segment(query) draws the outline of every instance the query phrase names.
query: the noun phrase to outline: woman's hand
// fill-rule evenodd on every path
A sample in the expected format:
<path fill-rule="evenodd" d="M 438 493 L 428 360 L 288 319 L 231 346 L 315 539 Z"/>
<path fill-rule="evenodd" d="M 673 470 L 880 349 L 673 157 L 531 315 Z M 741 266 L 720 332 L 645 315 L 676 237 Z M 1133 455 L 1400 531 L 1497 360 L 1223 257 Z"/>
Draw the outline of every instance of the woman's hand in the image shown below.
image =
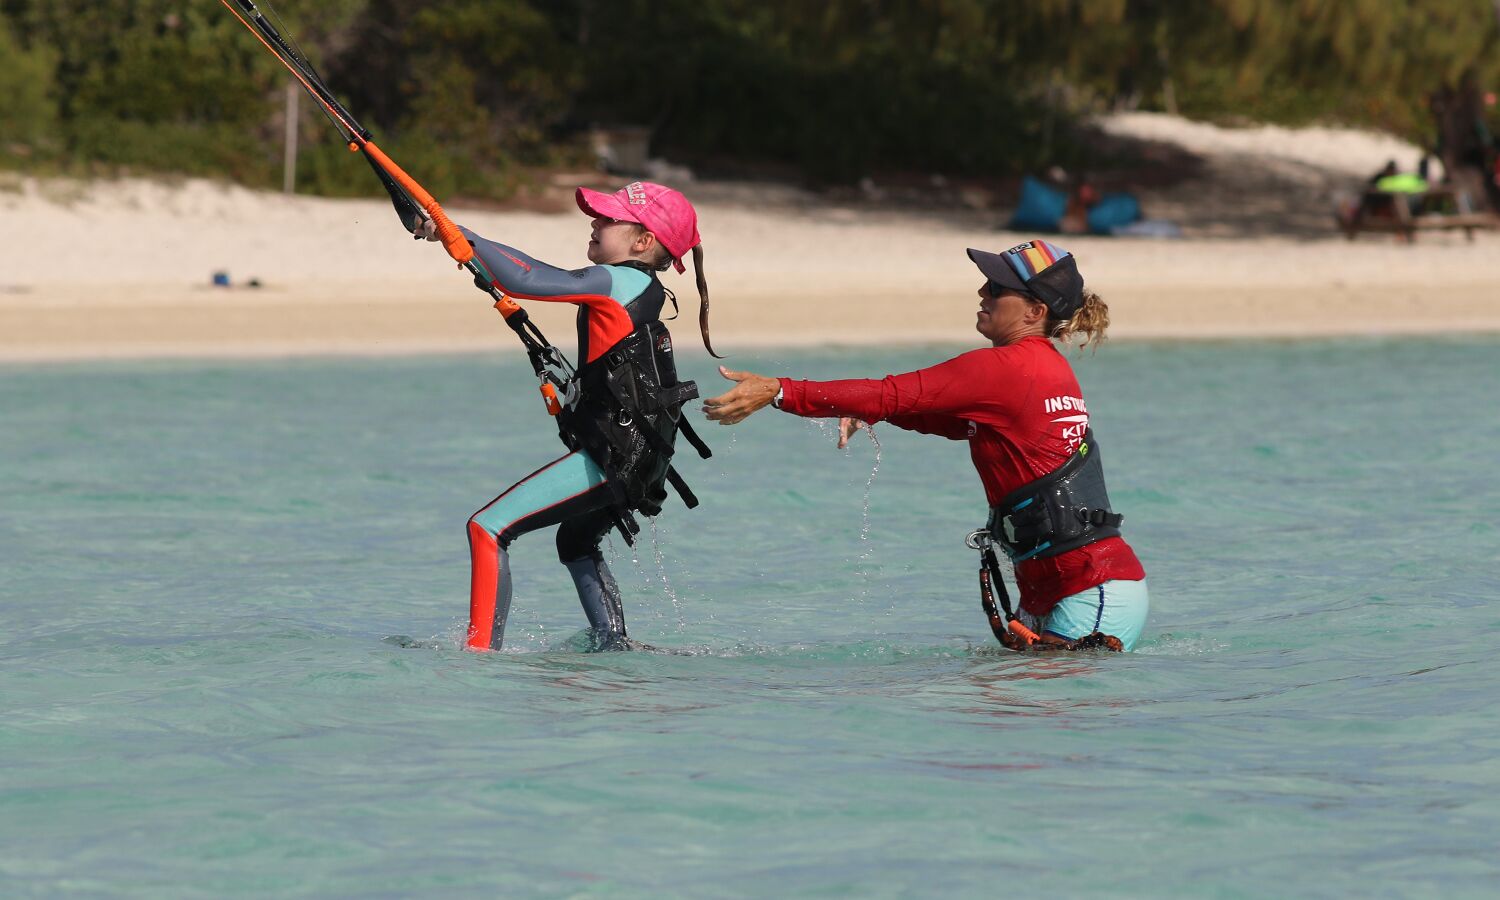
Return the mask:
<path fill-rule="evenodd" d="M 868 423 L 856 418 L 848 417 L 841 417 L 839 421 L 839 437 L 837 445 L 838 450 L 847 448 L 849 440 L 856 432 L 869 427 Z"/>
<path fill-rule="evenodd" d="M 705 400 L 702 410 L 708 419 L 724 425 L 731 425 L 742 421 L 756 411 L 770 404 L 780 389 L 780 380 L 751 373 L 732 371 L 721 365 L 718 370 L 722 376 L 738 383 L 731 390 L 719 396 Z"/>

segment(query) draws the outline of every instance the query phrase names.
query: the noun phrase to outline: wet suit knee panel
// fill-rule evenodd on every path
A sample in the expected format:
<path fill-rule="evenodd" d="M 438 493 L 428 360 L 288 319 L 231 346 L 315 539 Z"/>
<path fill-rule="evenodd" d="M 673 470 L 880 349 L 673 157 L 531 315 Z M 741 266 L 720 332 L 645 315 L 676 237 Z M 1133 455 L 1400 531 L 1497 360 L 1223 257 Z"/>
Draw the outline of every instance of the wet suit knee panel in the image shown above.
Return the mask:
<path fill-rule="evenodd" d="M 562 522 L 608 505 L 612 497 L 603 471 L 585 452 L 573 452 L 528 475 L 472 516 L 471 520 L 497 539 L 501 546 L 506 546 L 520 535 Z"/>

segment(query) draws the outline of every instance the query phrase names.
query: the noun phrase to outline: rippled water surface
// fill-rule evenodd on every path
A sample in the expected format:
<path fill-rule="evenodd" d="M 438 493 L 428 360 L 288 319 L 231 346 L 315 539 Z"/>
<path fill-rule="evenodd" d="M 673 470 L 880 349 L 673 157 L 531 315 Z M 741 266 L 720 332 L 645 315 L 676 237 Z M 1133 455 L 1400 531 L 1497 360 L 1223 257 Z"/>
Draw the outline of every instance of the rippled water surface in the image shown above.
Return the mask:
<path fill-rule="evenodd" d="M 1489 896 L 1500 886 L 1500 716 L 1497 457 L 1500 342 L 1475 340 L 1328 343 L 1118 344 L 1076 360 L 1127 533 L 1151 573 L 1153 619 L 1137 654 L 1023 658 L 996 648 L 978 606 L 974 558 L 961 539 L 983 521 L 983 498 L 963 445 L 878 427 L 879 455 L 867 436 L 836 452 L 829 428 L 768 411 L 735 430 L 703 427 L 717 455 L 680 465 L 704 503 L 691 513 L 674 502 L 634 550 L 612 543 L 632 636 L 675 653 L 581 654 L 582 615 L 546 532 L 514 545 L 517 593 L 511 652 L 477 656 L 456 649 L 467 606 L 466 516 L 559 451 L 523 361 L 513 357 L 83 365 L 0 369 L 0 888 L 4 896 L 773 896 L 782 895 Z M 814 377 L 878 375 L 944 359 L 953 347 L 741 353 L 735 366 Z M 718 378 L 700 357 L 686 373 L 717 389 Z"/>

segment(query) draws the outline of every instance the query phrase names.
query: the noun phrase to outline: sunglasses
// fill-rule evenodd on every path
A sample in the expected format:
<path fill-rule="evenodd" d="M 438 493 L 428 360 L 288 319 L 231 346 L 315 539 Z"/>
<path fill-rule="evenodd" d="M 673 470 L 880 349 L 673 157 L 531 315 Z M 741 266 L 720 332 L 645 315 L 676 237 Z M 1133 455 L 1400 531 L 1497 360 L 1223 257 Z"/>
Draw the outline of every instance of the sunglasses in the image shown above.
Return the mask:
<path fill-rule="evenodd" d="M 1029 298 L 1035 298 L 1029 291 L 1021 290 L 989 280 L 986 285 L 986 290 L 991 297 L 998 298 L 1002 293 L 1007 291 L 1020 294 Z"/>
<path fill-rule="evenodd" d="M 989 297 L 998 300 L 1004 291 L 1018 295 L 1028 302 L 1046 304 L 1045 300 L 1030 291 L 1017 289 L 988 279 L 985 289 Z"/>

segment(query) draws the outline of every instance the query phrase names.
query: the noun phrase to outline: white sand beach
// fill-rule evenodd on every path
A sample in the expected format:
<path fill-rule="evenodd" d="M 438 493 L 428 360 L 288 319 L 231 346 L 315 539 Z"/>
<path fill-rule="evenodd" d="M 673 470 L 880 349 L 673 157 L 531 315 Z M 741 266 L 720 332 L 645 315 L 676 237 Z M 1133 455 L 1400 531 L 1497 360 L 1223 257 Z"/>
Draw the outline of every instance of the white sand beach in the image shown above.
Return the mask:
<path fill-rule="evenodd" d="M 404 234 L 385 201 L 292 197 L 204 181 L 117 180 L 82 183 L 0 174 L 0 361 L 513 350 L 499 317 L 435 244 L 416 243 Z M 1303 337 L 1500 331 L 1500 234 L 1424 233 L 1413 246 L 1381 234 L 1348 241 L 1333 228 L 1332 197 L 1393 157 L 1412 167 L 1420 151 L 1386 136 L 1336 129 L 1222 129 L 1163 116 L 1129 115 L 1105 120 L 1105 130 L 1177 146 L 1202 158 L 1198 175 L 1167 188 L 1138 190 L 1148 217 L 1176 220 L 1185 237 L 1167 240 L 1064 236 L 1053 239 L 1075 253 L 1087 280 L 1111 304 L 1113 338 Z M 695 182 L 682 187 L 699 209 L 713 309 L 713 334 L 721 353 L 751 346 L 971 341 L 977 274 L 963 253 L 965 246 L 999 250 L 1032 236 L 1000 230 L 1008 210 L 905 211 L 830 203 L 785 187 Z M 589 224 L 582 214 L 484 211 L 453 207 L 454 220 L 558 265 L 583 265 Z M 570 343 L 571 308 L 536 303 L 532 314 L 558 341 Z M 695 318 L 697 301 L 691 275 L 665 277 L 682 301 L 687 322 Z M 218 271 L 229 273 L 230 289 L 209 286 Z"/>

